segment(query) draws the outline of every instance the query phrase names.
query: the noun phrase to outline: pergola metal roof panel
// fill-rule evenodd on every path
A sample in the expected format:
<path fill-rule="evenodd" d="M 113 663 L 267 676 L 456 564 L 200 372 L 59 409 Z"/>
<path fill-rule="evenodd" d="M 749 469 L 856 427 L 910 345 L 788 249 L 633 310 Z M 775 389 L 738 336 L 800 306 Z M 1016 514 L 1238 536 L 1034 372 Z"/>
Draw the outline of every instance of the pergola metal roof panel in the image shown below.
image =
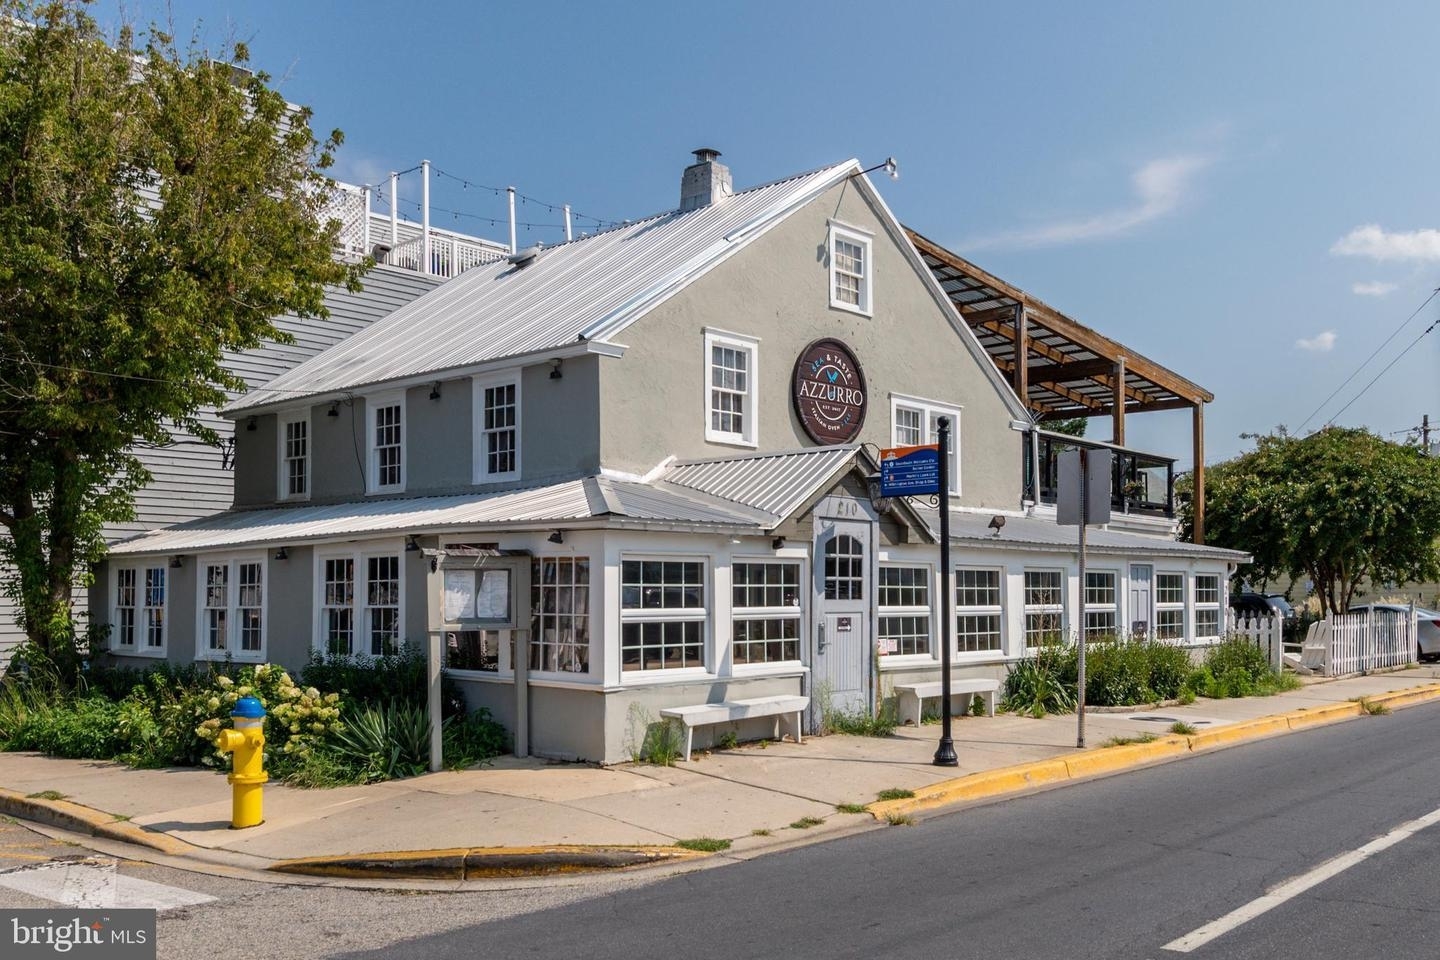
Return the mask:
<path fill-rule="evenodd" d="M 1125 413 L 1193 406 L 1213 400 L 1213 394 L 1176 373 L 1080 323 L 908 228 L 908 236 L 998 369 L 1014 382 L 1017 349 L 1013 317 L 1017 307 L 1025 308 L 1029 346 L 1025 403 L 1029 409 L 1045 417 L 1111 415 L 1115 404 L 1114 368 L 1121 357 L 1125 358 Z"/>

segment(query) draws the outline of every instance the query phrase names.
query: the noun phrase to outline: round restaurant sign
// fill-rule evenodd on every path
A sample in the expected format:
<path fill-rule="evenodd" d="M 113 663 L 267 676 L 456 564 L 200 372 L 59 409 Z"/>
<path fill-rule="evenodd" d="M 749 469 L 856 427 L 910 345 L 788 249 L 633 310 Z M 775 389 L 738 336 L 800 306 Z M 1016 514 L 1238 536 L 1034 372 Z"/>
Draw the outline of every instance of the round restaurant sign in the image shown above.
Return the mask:
<path fill-rule="evenodd" d="M 828 338 L 814 341 L 797 357 L 792 383 L 792 400 L 797 417 L 808 436 L 818 443 L 829 445 L 850 442 L 857 436 L 864 422 L 867 405 L 865 380 L 859 364 L 848 347 L 840 341 Z"/>

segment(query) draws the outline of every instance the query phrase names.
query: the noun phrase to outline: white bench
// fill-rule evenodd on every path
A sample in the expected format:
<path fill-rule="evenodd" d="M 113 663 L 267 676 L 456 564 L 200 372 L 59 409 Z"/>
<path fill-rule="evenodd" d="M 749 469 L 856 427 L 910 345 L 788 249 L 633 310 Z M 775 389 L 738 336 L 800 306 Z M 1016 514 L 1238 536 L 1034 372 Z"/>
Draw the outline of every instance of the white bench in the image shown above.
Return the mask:
<path fill-rule="evenodd" d="M 732 700 L 716 703 L 664 708 L 659 711 L 662 717 L 679 720 L 685 727 L 685 743 L 684 760 L 688 762 L 691 757 L 694 727 L 766 717 L 775 717 L 774 738 L 780 739 L 780 721 L 782 717 L 791 718 L 793 732 L 796 742 L 802 742 L 802 717 L 809 704 L 809 697 L 794 695 L 783 695 L 767 697 Z"/>
<path fill-rule="evenodd" d="M 979 694 L 984 700 L 989 717 L 995 715 L 996 699 L 999 683 L 997 679 L 977 678 L 951 678 L 952 713 L 967 713 L 972 697 Z M 902 725 L 908 720 L 918 727 L 922 717 L 921 707 L 925 699 L 942 697 L 943 680 L 897 685 L 893 688 L 898 696 L 898 719 Z M 958 711 L 953 709 L 954 698 L 962 696 L 968 698 L 962 701 L 962 709 Z"/>

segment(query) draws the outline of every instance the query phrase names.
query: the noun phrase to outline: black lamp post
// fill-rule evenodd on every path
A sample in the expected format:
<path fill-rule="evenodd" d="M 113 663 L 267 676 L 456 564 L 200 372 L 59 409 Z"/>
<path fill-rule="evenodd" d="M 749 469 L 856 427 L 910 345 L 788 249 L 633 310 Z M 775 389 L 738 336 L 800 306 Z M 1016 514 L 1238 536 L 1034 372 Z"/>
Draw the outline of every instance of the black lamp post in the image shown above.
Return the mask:
<path fill-rule="evenodd" d="M 942 733 L 933 761 L 933 765 L 954 767 L 959 765 L 952 738 L 951 697 L 951 654 L 950 599 L 951 584 L 949 499 L 948 482 L 951 421 L 949 417 L 939 417 L 937 433 L 939 461 L 938 467 L 940 527 L 940 592 L 942 664 Z"/>

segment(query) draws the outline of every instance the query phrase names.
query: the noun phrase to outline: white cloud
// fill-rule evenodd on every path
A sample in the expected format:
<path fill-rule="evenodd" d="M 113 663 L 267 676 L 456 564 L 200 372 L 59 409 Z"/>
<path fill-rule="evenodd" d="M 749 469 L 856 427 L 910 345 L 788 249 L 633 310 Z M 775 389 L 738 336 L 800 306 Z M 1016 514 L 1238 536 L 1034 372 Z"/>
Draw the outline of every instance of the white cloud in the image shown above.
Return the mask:
<path fill-rule="evenodd" d="M 1356 295 L 1378 297 L 1384 297 L 1398 288 L 1397 284 L 1379 281 L 1356 283 L 1352 285 L 1352 290 Z"/>
<path fill-rule="evenodd" d="M 1194 177 L 1212 163 L 1209 158 L 1195 155 L 1183 155 L 1149 161 L 1130 176 L 1137 202 L 1126 207 L 1083 218 L 1060 221 L 974 239 L 962 244 L 962 248 L 1029 247 L 1059 245 L 1107 238 L 1123 234 L 1174 211 L 1187 199 Z"/>
<path fill-rule="evenodd" d="M 1387 232 L 1376 224 L 1368 224 L 1356 228 L 1333 244 L 1329 252 L 1338 255 L 1366 257 L 1378 261 L 1404 260 L 1422 261 L 1440 261 L 1440 230 L 1426 228 L 1408 232 Z"/>
<path fill-rule="evenodd" d="M 1333 331 L 1324 331 L 1311 338 L 1301 338 L 1296 341 L 1296 346 L 1303 350 L 1314 352 L 1328 352 L 1332 350 L 1337 338 Z"/>

